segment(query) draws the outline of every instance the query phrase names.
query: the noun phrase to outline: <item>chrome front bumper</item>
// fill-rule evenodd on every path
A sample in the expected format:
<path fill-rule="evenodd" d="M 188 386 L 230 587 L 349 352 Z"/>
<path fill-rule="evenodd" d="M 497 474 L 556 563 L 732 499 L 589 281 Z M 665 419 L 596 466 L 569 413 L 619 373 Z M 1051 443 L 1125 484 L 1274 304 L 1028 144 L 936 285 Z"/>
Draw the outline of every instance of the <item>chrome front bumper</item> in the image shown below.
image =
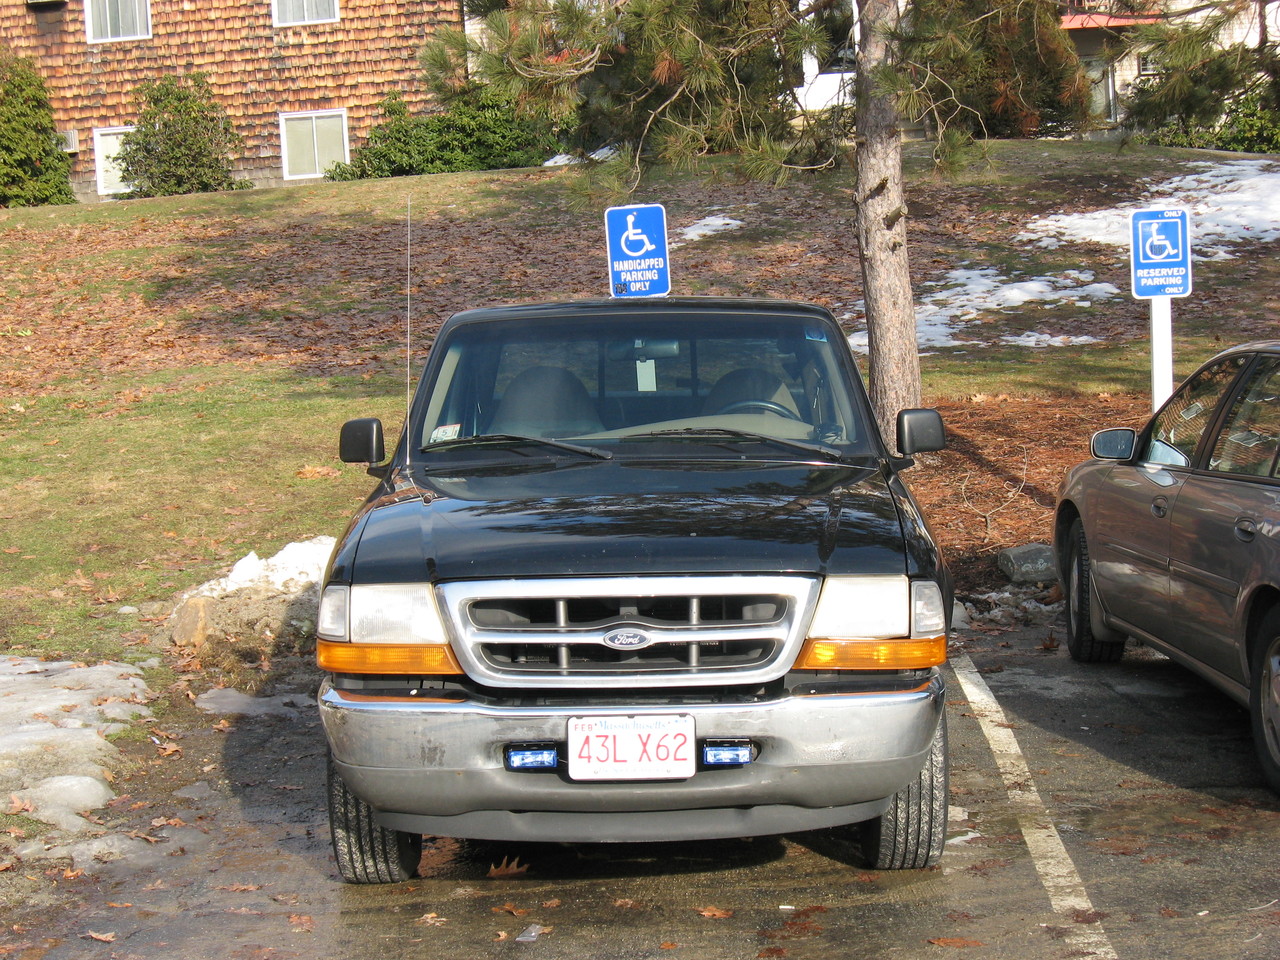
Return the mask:
<path fill-rule="evenodd" d="M 434 835 L 502 840 L 623 841 L 698 839 L 773 834 L 851 823 L 879 816 L 892 796 L 913 780 L 922 768 L 944 708 L 943 681 L 936 670 L 928 682 L 908 692 L 798 695 L 751 703 L 608 707 L 508 707 L 456 701 L 424 702 L 415 698 L 378 698 L 322 687 L 318 702 L 337 771 L 349 788 L 374 808 L 383 826 Z M 673 714 L 693 714 L 697 739 L 751 739 L 759 748 L 757 760 L 739 767 L 700 769 L 687 781 L 573 782 L 561 770 L 513 772 L 504 767 L 504 747 L 514 743 L 565 741 L 569 716 Z"/>

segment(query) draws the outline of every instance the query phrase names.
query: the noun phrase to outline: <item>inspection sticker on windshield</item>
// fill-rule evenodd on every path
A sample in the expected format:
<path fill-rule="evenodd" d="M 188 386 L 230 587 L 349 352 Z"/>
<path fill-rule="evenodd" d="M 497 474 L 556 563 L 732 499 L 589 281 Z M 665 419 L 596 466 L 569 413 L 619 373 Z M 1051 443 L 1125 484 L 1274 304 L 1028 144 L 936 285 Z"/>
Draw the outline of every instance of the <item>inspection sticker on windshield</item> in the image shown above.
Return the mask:
<path fill-rule="evenodd" d="M 461 428 L 461 424 L 451 424 L 436 427 L 431 433 L 429 442 L 434 443 L 452 440 L 458 438 Z"/>
<path fill-rule="evenodd" d="M 574 780 L 661 780 L 690 778 L 696 770 L 696 750 L 693 715 L 571 717 L 568 722 L 568 776 Z"/>

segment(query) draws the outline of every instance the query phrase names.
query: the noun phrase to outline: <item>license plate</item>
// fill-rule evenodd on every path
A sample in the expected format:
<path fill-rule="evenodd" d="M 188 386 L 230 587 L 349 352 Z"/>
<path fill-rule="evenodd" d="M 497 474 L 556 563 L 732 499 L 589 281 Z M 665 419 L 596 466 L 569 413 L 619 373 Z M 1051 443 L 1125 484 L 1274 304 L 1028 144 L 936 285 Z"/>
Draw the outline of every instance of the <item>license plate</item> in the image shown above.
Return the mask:
<path fill-rule="evenodd" d="M 568 722 L 568 776 L 574 780 L 657 780 L 688 779 L 696 770 L 696 749 L 693 715 L 658 715 L 654 716 L 615 716 L 571 717 Z"/>

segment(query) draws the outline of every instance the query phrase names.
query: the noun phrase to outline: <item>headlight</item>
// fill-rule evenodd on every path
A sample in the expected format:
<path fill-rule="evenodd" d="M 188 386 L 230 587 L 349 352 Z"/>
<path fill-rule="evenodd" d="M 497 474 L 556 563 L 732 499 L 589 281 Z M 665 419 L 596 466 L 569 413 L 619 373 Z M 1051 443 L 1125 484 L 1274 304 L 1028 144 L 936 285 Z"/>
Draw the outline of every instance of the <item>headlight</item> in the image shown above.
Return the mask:
<path fill-rule="evenodd" d="M 452 652 L 431 586 L 427 584 L 387 584 L 383 585 L 329 585 L 322 595 L 317 624 L 317 660 L 323 670 L 336 673 L 402 674 L 438 674 L 462 672 Z"/>
<path fill-rule="evenodd" d="M 805 643 L 795 664 L 796 669 L 825 670 L 906 670 L 923 669 L 940 664 L 946 660 L 945 611 L 941 588 L 933 581 L 910 581 L 905 577 L 835 577 L 825 580 Z"/>

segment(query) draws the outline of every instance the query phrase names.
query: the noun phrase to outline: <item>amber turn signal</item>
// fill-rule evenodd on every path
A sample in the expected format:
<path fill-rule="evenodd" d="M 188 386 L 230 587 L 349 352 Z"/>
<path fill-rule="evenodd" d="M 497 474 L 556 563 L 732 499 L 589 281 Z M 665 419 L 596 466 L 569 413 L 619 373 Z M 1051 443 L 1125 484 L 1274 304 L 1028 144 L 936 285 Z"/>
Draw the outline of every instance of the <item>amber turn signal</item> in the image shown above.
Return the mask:
<path fill-rule="evenodd" d="M 430 675 L 459 674 L 463 672 L 450 647 L 445 645 L 403 644 L 360 644 L 318 640 L 316 653 L 318 666 L 328 673 L 361 674 Z"/>
<path fill-rule="evenodd" d="M 925 669 L 946 662 L 947 641 L 945 635 L 931 638 L 911 639 L 807 639 L 793 669 L 818 670 L 906 670 Z"/>

